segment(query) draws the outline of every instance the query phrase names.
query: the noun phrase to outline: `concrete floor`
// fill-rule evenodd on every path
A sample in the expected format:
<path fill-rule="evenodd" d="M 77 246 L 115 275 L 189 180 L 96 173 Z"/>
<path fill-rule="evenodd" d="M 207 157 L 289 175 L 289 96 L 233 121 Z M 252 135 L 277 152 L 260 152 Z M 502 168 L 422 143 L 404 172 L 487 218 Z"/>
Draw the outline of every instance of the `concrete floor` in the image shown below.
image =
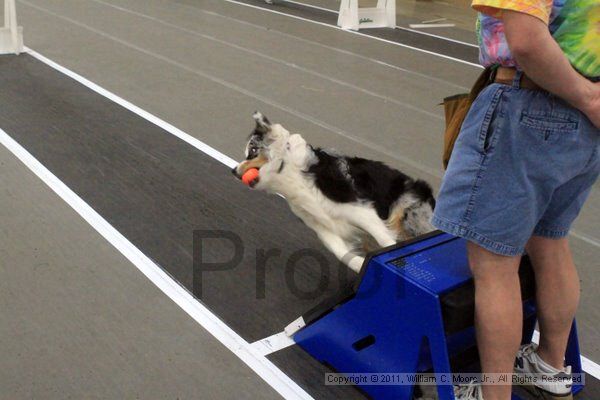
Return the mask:
<path fill-rule="evenodd" d="M 89 0 L 18 0 L 19 21 L 25 28 L 26 45 L 178 127 L 233 158 L 241 158 L 245 137 L 252 126 L 251 113 L 258 108 L 273 120 L 301 133 L 313 144 L 384 161 L 412 175 L 429 180 L 437 189 L 443 174 L 440 160 L 443 113 L 438 104 L 443 97 L 466 90 L 480 70 L 466 64 L 358 35 L 221 0 Z M 600 333 L 597 288 L 600 278 L 596 272 L 600 255 L 600 194 L 597 183 L 584 210 L 575 226 L 572 244 L 582 280 L 582 303 L 578 319 L 583 353 L 593 360 L 600 360 Z M 12 220 L 6 225 L 13 236 L 22 223 Z M 19 207 L 39 206 L 32 194 Z M 115 313 L 132 305 L 124 302 L 114 306 Z M 20 292 L 26 292 L 28 281 L 18 281 L 18 286 Z M 177 314 L 177 309 L 160 313 L 164 317 Z M 191 330 L 200 328 L 190 326 L 186 334 L 199 341 Z M 52 240 L 56 240 L 65 233 L 54 232 Z M 181 324 L 194 325 L 182 316 Z M 112 252 L 108 246 L 97 251 Z M 65 324 L 72 325 L 66 315 Z"/>

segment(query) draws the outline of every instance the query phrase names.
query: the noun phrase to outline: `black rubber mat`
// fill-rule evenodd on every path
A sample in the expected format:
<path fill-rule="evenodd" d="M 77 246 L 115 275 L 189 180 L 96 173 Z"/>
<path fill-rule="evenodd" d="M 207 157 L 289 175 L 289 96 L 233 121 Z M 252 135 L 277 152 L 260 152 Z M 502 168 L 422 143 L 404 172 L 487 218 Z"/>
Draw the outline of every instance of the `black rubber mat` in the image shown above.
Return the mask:
<path fill-rule="evenodd" d="M 355 278 L 325 251 L 314 235 L 289 210 L 283 199 L 248 189 L 235 180 L 227 167 L 165 131 L 27 55 L 0 57 L 0 127 L 18 142 L 118 230 L 189 290 L 193 291 L 194 231 L 204 231 L 205 238 L 223 231 L 240 238 L 244 251 L 236 268 L 203 273 L 201 300 L 231 327 L 248 341 L 254 341 L 280 331 L 286 325 L 339 287 L 341 281 Z M 327 370 L 296 346 L 268 356 L 272 361 L 317 399 L 364 398 L 356 388 L 345 386 L 324 386 L 324 374 Z M 223 262 L 235 257 L 234 245 L 227 239 L 208 239 L 203 243 L 202 262 Z M 580 399 L 600 399 L 599 382 L 589 377 L 587 387 Z M 269 252 L 279 254 L 257 269 L 256 257 Z M 252 125 L 249 117 L 249 126 L 240 127 L 240 150 Z"/>
<path fill-rule="evenodd" d="M 302 387 L 308 387 L 311 389 L 310 393 L 317 399 L 327 399 L 332 398 L 350 400 L 355 400 L 368 398 L 368 396 L 353 386 L 339 386 L 325 385 L 325 373 L 336 372 L 321 364 L 297 346 L 293 346 L 267 356 L 270 360 L 287 374 L 293 380 Z"/>

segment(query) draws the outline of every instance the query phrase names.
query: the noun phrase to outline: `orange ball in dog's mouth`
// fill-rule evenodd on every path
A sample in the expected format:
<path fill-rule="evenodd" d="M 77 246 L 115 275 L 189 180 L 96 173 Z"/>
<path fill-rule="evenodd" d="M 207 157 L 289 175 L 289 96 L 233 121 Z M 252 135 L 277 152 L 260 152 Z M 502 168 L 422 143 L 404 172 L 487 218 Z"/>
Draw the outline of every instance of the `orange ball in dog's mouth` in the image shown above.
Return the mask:
<path fill-rule="evenodd" d="M 246 185 L 251 187 L 255 185 L 258 181 L 259 175 L 259 170 L 256 168 L 250 168 L 243 174 L 242 178 L 242 182 Z"/>

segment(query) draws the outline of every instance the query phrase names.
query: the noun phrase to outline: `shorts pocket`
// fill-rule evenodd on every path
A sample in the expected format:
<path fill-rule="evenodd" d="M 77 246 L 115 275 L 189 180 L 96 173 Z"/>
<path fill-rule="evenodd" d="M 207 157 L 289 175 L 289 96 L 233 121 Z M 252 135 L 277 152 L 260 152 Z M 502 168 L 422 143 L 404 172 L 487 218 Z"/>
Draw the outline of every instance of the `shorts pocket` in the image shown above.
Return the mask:
<path fill-rule="evenodd" d="M 498 85 L 495 91 L 492 95 L 490 102 L 483 119 L 479 134 L 479 143 L 480 151 L 484 154 L 488 153 L 493 148 L 495 141 L 496 123 L 500 113 L 499 112 L 500 105 L 505 88 L 504 85 Z"/>
<path fill-rule="evenodd" d="M 545 112 L 539 112 L 523 111 L 520 118 L 520 124 L 533 130 L 539 132 L 539 134 L 543 136 L 544 140 L 548 140 L 554 134 L 559 134 L 572 133 L 577 131 L 579 127 L 579 121 L 577 117 L 567 114 L 560 114 Z"/>

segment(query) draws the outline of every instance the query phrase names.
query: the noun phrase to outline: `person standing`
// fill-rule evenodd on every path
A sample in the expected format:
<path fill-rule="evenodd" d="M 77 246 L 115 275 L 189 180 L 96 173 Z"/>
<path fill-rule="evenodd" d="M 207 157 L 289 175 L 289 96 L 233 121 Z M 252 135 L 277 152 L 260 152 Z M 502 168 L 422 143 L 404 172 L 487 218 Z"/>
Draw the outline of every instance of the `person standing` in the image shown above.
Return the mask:
<path fill-rule="evenodd" d="M 480 60 L 483 66 L 494 68 L 493 81 L 478 95 L 464 121 L 442 183 L 432 222 L 439 229 L 466 239 L 469 263 L 475 282 L 475 325 L 482 369 L 482 373 L 516 373 L 570 374 L 570 368 L 563 363 L 570 328 L 579 302 L 579 280 L 566 236 L 583 205 L 600 171 L 600 0 L 473 0 L 473 7 L 479 12 L 478 25 Z M 533 263 L 537 287 L 536 297 L 540 335 L 539 346 L 530 345 L 519 348 L 522 331 L 522 309 L 518 271 L 521 256 L 526 250 Z M 481 385 L 474 384 L 454 388 L 459 400 L 510 400 L 511 386 Z M 531 388 L 543 399 L 572 399 L 569 381 L 554 384 L 542 384 Z"/>

